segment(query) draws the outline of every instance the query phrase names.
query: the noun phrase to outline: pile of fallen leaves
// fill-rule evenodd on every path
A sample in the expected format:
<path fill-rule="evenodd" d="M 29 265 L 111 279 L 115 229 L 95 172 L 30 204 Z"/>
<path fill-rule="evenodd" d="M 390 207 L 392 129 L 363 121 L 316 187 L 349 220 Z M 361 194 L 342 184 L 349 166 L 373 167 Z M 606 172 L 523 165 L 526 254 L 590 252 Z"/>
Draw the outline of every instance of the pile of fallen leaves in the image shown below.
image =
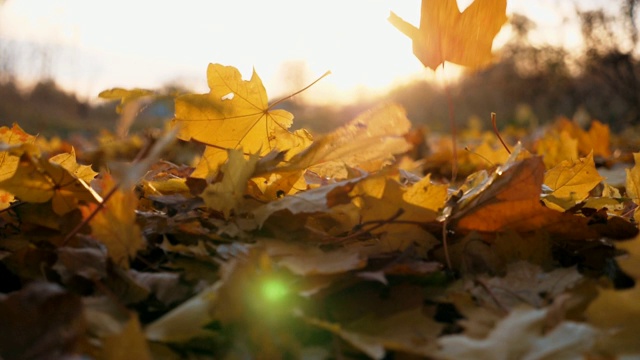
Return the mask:
<path fill-rule="evenodd" d="M 304 130 L 290 131 L 294 115 L 270 103 L 258 74 L 245 81 L 237 69 L 211 63 L 207 73 L 209 93 L 175 95 L 175 117 L 166 128 L 146 136 L 122 137 L 141 97 L 155 96 L 150 91 L 114 89 L 102 93 L 102 97 L 121 100 L 121 137 L 103 134 L 92 149 L 79 149 L 25 133 L 18 125 L 0 130 L 0 359 L 244 359 L 425 358 L 442 359 L 607 359 L 640 357 L 640 239 L 636 225 L 640 217 L 640 153 L 612 151 L 610 128 L 594 120 L 587 131 L 566 118 L 532 134 L 509 128 L 502 133 L 467 129 L 458 139 L 466 148 L 459 152 L 456 141 L 412 129 L 403 109 L 395 104 L 381 104 L 332 132 L 315 138 Z M 474 68 L 491 61 L 491 41 L 505 21 L 506 0 L 478 0 L 461 13 L 454 0 L 424 1 L 420 29 L 392 14 L 390 21 L 413 40 L 416 57 L 433 70 L 446 60 Z M 461 181 L 448 181 L 454 164 Z"/>
<path fill-rule="evenodd" d="M 640 354 L 637 334 L 640 329 L 640 240 L 636 226 L 640 189 L 640 167 L 612 154 L 608 127 L 594 120 L 589 131 L 568 120 L 559 120 L 536 137 L 522 137 L 507 149 L 498 143 L 496 134 L 469 130 L 460 134 L 468 149 L 459 153 L 459 165 L 468 175 L 462 182 L 450 183 L 433 165 L 452 161 L 450 143 L 435 136 L 426 140 L 427 157 L 412 158 L 411 127 L 401 106 L 386 103 L 364 113 L 339 129 L 315 139 L 304 130 L 289 132 L 294 115 L 268 104 L 266 92 L 257 74 L 244 81 L 236 68 L 213 64 L 208 67 L 209 93 L 177 96 L 175 117 L 166 131 L 149 139 L 103 141 L 83 158 L 99 155 L 100 169 L 78 163 L 75 150 L 55 150 L 44 140 L 25 133 L 18 125 L 0 128 L 0 292 L 0 353 L 3 359 L 70 358 L 77 354 L 99 359 L 264 358 L 348 358 L 417 355 L 438 359 L 495 358 L 559 359 L 588 357 L 605 358 Z M 203 143 L 205 149 L 190 165 L 172 163 L 162 157 L 183 142 Z M 126 103 L 141 95 L 138 90 L 109 92 Z M 126 143 L 136 151 L 126 159 L 112 150 Z"/>

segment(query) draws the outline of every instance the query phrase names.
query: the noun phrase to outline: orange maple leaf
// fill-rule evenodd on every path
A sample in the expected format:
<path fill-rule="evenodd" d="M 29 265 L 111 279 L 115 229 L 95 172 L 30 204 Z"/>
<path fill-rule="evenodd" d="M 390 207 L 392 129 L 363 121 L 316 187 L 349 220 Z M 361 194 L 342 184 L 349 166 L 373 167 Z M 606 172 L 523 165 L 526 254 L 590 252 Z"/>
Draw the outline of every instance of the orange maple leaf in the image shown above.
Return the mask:
<path fill-rule="evenodd" d="M 413 40 L 413 52 L 423 65 L 434 70 L 441 64 L 447 61 L 472 68 L 478 68 L 492 61 L 491 49 L 493 40 L 507 19 L 506 14 L 506 0 L 477 0 L 461 13 L 455 0 L 422 0 L 420 28 L 408 23 L 392 12 L 388 20 L 398 29 Z"/>
<path fill-rule="evenodd" d="M 456 229 L 463 232 L 474 231 L 487 233 L 504 231 L 527 232 L 544 229 L 548 232 L 574 239 L 594 238 L 597 234 L 593 230 L 588 228 L 586 219 L 547 208 L 540 203 L 541 186 L 543 181 L 545 167 L 540 157 L 531 157 L 499 168 L 486 182 L 479 186 L 480 193 L 468 192 L 460 201 L 458 210 L 453 213 L 451 219 L 455 224 Z"/>

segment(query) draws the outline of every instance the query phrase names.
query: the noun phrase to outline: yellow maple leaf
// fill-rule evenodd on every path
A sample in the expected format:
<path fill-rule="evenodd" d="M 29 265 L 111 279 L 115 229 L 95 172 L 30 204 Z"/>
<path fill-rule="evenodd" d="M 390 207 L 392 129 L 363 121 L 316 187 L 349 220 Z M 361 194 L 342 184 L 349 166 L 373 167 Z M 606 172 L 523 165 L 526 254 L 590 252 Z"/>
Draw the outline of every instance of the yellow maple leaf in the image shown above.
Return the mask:
<path fill-rule="evenodd" d="M 196 177 L 205 177 L 217 171 L 227 158 L 227 149 L 240 149 L 248 154 L 264 155 L 275 149 L 288 151 L 287 158 L 311 144 L 311 135 L 302 129 L 293 133 L 288 131 L 293 121 L 293 115 L 285 110 L 272 108 L 273 104 L 269 105 L 266 91 L 259 76 L 254 72 L 250 80 L 243 80 L 239 71 L 233 67 L 216 64 L 210 64 L 207 71 L 208 84 L 210 92 L 206 94 L 189 94 L 178 97 L 175 102 L 175 117 L 171 123 L 179 128 L 178 138 L 185 140 L 194 140 L 207 145 L 202 159 L 191 176 Z"/>
<path fill-rule="evenodd" d="M 581 158 L 576 161 L 564 161 L 559 164 L 545 173 L 543 183 L 548 186 L 551 190 L 543 200 L 548 207 L 563 211 L 573 206 L 577 203 L 584 200 L 589 196 L 589 192 L 604 179 L 596 170 L 592 152 L 585 158 Z"/>
<path fill-rule="evenodd" d="M 56 155 L 49 159 L 50 162 L 56 163 L 60 165 L 76 177 L 83 180 L 85 183 L 89 184 L 95 177 L 98 173 L 92 170 L 91 166 L 87 165 L 81 165 L 77 163 L 75 150 L 76 149 L 72 148 L 70 153 L 64 153 Z"/>
<path fill-rule="evenodd" d="M 56 214 L 61 215 L 68 213 L 78 206 L 79 201 L 88 202 L 100 202 L 100 197 L 83 180 L 76 177 L 61 165 L 42 158 L 37 158 L 33 154 L 25 153 L 20 159 L 17 169 L 10 178 L 0 182 L 0 188 L 27 202 L 42 203 L 52 200 L 52 209 Z"/>
<path fill-rule="evenodd" d="M 15 123 L 11 128 L 5 127 L 7 126 L 0 127 L 0 143 L 10 148 L 12 145 L 31 144 L 35 142 L 35 137 L 28 134 Z M 0 151 L 0 182 L 9 178 L 15 173 L 18 166 L 20 156 L 13 154 L 9 151 Z M 14 202 L 14 195 L 4 190 L 0 189 L 0 210 L 8 208 L 13 200 Z"/>
<path fill-rule="evenodd" d="M 477 0 L 461 13 L 455 0 L 422 0 L 420 25 L 419 29 L 406 22 L 392 12 L 389 18 L 390 22 L 413 41 L 413 52 L 423 65 L 434 70 L 441 64 L 447 61 L 472 68 L 478 68 L 487 64 L 492 60 L 491 48 L 493 40 L 507 19 L 506 14 L 506 0 Z"/>
<path fill-rule="evenodd" d="M 245 193 L 248 181 L 254 172 L 256 164 L 259 158 L 256 156 L 251 156 L 247 160 L 241 151 L 237 150 L 229 150 L 228 159 L 226 163 L 222 165 L 221 170 L 223 177 L 221 181 L 207 186 L 201 195 L 206 205 L 210 208 L 223 212 L 224 216 L 228 218 L 232 210 L 236 210 L 241 202 Z"/>
<path fill-rule="evenodd" d="M 445 184 L 435 184 L 431 182 L 430 173 L 405 191 L 402 199 L 408 203 L 432 210 L 437 212 L 444 207 L 446 199 L 448 195 L 448 186 Z"/>
<path fill-rule="evenodd" d="M 28 134 L 16 124 L 13 124 L 12 129 L 5 126 L 0 127 L 0 143 L 8 145 L 15 145 L 26 144 L 35 142 L 35 137 Z M 16 170 L 18 166 L 20 156 L 11 153 L 7 151 L 0 151 L 0 181 L 10 178 Z"/>
<path fill-rule="evenodd" d="M 113 193 L 104 207 L 98 210 L 96 204 L 80 207 L 84 218 L 88 217 L 92 212 L 97 211 L 97 214 L 90 220 L 91 232 L 92 236 L 104 244 L 107 248 L 109 257 L 117 264 L 125 268 L 129 268 L 129 259 L 135 256 L 138 250 L 144 247 L 145 243 L 140 228 L 136 222 L 136 215 L 135 211 L 139 200 L 133 191 L 125 191 L 118 189 Z M 108 193 L 115 185 L 113 178 L 106 173 L 101 182 L 101 186 L 104 194 Z"/>

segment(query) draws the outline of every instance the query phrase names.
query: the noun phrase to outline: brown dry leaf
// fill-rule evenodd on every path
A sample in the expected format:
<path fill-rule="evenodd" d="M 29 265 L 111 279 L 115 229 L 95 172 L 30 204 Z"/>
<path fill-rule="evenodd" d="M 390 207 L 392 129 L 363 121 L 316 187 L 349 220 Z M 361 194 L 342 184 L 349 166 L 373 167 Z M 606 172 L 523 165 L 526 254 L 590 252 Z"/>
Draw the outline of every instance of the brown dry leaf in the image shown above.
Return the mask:
<path fill-rule="evenodd" d="M 356 168 L 369 172 L 375 172 L 392 161 L 395 155 L 403 153 L 409 150 L 411 146 L 403 136 L 411 127 L 411 122 L 407 119 L 405 110 L 397 104 L 383 104 L 360 115 L 345 125 L 318 139 L 307 149 L 290 160 L 290 164 L 283 169 L 288 171 L 292 170 L 307 169 L 323 177 L 334 179 L 342 179 L 347 178 L 349 168 Z"/>
<path fill-rule="evenodd" d="M 549 187 L 551 191 L 543 199 L 546 205 L 551 208 L 563 211 L 574 206 L 588 197 L 591 190 L 600 183 L 603 179 L 596 170 L 593 158 L 593 151 L 585 158 L 581 158 L 575 161 L 563 161 L 545 173 L 543 183 Z"/>
<path fill-rule="evenodd" d="M 75 358 L 86 333 L 86 326 L 81 299 L 78 295 L 66 292 L 63 288 L 54 283 L 31 282 L 19 291 L 14 292 L 0 300 L 0 356 L 5 359 L 60 359 Z"/>
<path fill-rule="evenodd" d="M 549 309 L 533 309 L 526 307 L 514 309 L 506 318 L 500 321 L 486 338 L 477 339 L 462 335 L 453 335 L 440 337 L 438 341 L 441 348 L 437 355 L 443 359 L 537 359 L 541 360 L 572 359 L 582 359 L 589 346 L 584 344 L 593 344 L 597 337 L 598 331 L 586 324 L 568 321 L 562 322 L 550 330 L 546 328 Z"/>
<path fill-rule="evenodd" d="M 305 321 L 310 324 L 326 330 L 338 336 L 373 359 L 384 359 L 387 350 L 430 357 L 436 352 L 435 340 L 444 326 L 436 322 L 424 313 L 421 307 L 403 310 L 387 316 L 369 315 L 345 325 L 333 323 L 315 318 L 301 316 Z"/>
<path fill-rule="evenodd" d="M 351 201 L 349 193 L 357 183 L 363 179 L 362 177 L 343 181 L 327 185 L 272 201 L 255 209 L 251 213 L 253 214 L 258 226 L 262 226 L 267 219 L 273 214 L 279 211 L 287 210 L 293 214 L 308 213 L 306 214 L 329 212 L 333 206 L 340 204 L 345 204 Z"/>
<path fill-rule="evenodd" d="M 227 149 L 236 149 L 248 154 L 265 155 L 276 149 L 281 151 L 287 150 L 287 159 L 311 144 L 311 136 L 304 129 L 292 133 L 288 131 L 293 122 L 293 114 L 281 109 L 274 109 L 269 105 L 266 91 L 259 76 L 254 72 L 249 81 L 243 80 L 239 71 L 235 67 L 210 64 L 207 70 L 208 85 L 210 89 L 209 94 L 189 94 L 178 97 L 175 102 L 175 117 L 171 124 L 179 127 L 178 138 L 184 140 L 194 140 L 208 145 L 192 177 L 207 177 L 212 173 L 216 173 L 227 157 Z"/>
<path fill-rule="evenodd" d="M 89 223 L 91 227 L 91 233 L 93 237 L 103 243 L 107 248 L 109 257 L 118 265 L 128 269 L 130 258 L 134 257 L 138 250 L 142 249 L 145 245 L 144 239 L 142 235 L 140 227 L 136 224 L 136 209 L 138 201 L 136 194 L 132 191 L 125 191 L 121 189 L 117 189 L 102 209 L 97 209 L 97 205 L 94 204 L 80 208 L 85 218 L 95 211 L 98 212 Z M 101 181 L 101 187 L 106 195 L 115 185 L 114 180 L 109 175 L 105 174 Z"/>
<path fill-rule="evenodd" d="M 274 262 L 295 274 L 303 276 L 316 275 L 329 275 L 342 273 L 353 270 L 360 269 L 366 266 L 367 262 L 365 257 L 360 253 L 360 249 L 351 247 L 343 248 L 330 251 L 323 251 L 317 247 L 272 240 L 263 242 L 267 254 L 271 257 Z"/>
<path fill-rule="evenodd" d="M 455 0 L 443 0 L 439 1 L 422 0 L 421 16 L 419 29 L 403 20 L 392 12 L 389 18 L 390 22 L 413 41 L 413 52 L 423 65 L 434 70 L 446 61 L 473 68 L 477 68 L 488 64 L 492 59 L 491 50 L 494 38 L 507 20 L 506 13 L 506 0 L 476 0 L 461 13 Z"/>
<path fill-rule="evenodd" d="M 469 293 L 483 303 L 495 306 L 497 301 L 501 307 L 511 309 L 524 304 L 537 308 L 545 306 L 558 295 L 573 287 L 584 278 L 575 268 L 558 268 L 546 273 L 538 266 L 525 261 L 518 261 L 508 265 L 505 277 L 492 277 L 485 275 L 480 276 L 474 281 L 469 281 L 470 288 Z"/>

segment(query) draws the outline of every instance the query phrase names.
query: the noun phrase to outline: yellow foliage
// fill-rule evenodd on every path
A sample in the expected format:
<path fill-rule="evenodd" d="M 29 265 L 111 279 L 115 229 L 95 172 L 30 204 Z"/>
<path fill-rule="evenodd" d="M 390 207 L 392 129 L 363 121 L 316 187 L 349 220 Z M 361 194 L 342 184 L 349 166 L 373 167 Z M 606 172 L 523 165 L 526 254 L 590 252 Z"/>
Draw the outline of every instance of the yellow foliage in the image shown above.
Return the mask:
<path fill-rule="evenodd" d="M 569 133 L 565 131 L 559 132 L 552 131 L 547 134 L 536 143 L 536 150 L 537 154 L 543 156 L 543 161 L 547 169 L 551 168 L 563 161 L 573 161 L 578 158 L 578 140 L 571 137 Z"/>
<path fill-rule="evenodd" d="M 423 65 L 434 70 L 441 64 L 447 61 L 472 68 L 479 68 L 489 63 L 492 59 L 491 51 L 493 40 L 507 19 L 506 14 L 506 0 L 477 0 L 461 13 L 455 0 L 444 0 L 438 1 L 422 0 L 420 27 L 418 28 L 404 21 L 392 12 L 389 18 L 390 22 L 413 41 L 413 52 Z"/>
<path fill-rule="evenodd" d="M 247 183 L 254 171 L 258 158 L 257 156 L 251 156 L 247 160 L 240 150 L 230 150 L 228 156 L 228 160 L 220 169 L 223 174 L 222 180 L 213 184 L 209 184 L 201 195 L 205 203 L 209 208 L 220 211 L 228 218 L 232 210 L 236 210 L 241 203 L 247 187 Z"/>
<path fill-rule="evenodd" d="M 93 217 L 89 223 L 91 227 L 91 233 L 93 237 L 103 243 L 107 248 L 109 257 L 114 261 L 114 263 L 125 268 L 129 268 L 129 260 L 134 257 L 138 250 L 142 249 L 145 245 L 141 230 L 136 221 L 136 215 L 135 211 L 139 200 L 133 191 L 124 191 L 117 188 L 104 207 L 100 209 L 94 204 L 81 208 L 84 218 L 88 217 L 92 213 L 97 211 L 97 214 Z M 101 186 L 104 194 L 108 193 L 115 185 L 113 178 L 106 173 L 101 181 Z"/>
<path fill-rule="evenodd" d="M 266 91 L 259 76 L 254 72 L 249 81 L 244 81 L 236 68 L 217 64 L 210 64 L 207 71 L 208 85 L 211 91 L 207 94 L 189 94 L 178 97 L 175 102 L 175 117 L 172 121 L 173 126 L 179 126 L 178 138 L 184 140 L 194 140 L 207 145 L 202 159 L 191 176 L 196 177 L 206 177 L 216 173 L 227 158 L 227 149 L 241 150 L 248 154 L 265 155 L 273 150 L 287 150 L 288 158 L 310 145 L 311 135 L 302 129 L 292 133 L 288 131 L 293 122 L 293 114 L 281 109 L 274 109 L 269 105 Z"/>
<path fill-rule="evenodd" d="M 593 188 L 600 183 L 603 179 L 596 170 L 592 152 L 586 158 L 582 158 L 575 161 L 563 161 L 556 166 L 545 173 L 543 183 L 551 188 L 552 192 L 547 195 L 544 199 L 547 206 L 563 211 L 586 199 Z"/>

